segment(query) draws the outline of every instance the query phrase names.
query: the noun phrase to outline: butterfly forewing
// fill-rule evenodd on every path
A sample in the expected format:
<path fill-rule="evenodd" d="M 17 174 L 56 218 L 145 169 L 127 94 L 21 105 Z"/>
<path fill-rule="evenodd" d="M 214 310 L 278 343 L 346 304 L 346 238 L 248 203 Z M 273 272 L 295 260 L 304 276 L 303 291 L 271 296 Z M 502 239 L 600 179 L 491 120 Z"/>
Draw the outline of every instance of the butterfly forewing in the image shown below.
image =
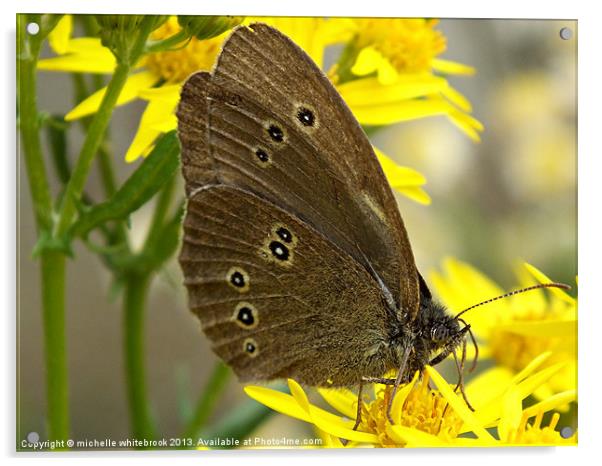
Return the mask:
<path fill-rule="evenodd" d="M 223 138 L 240 138 L 238 127 L 252 127 L 251 142 L 267 144 L 273 152 L 273 164 L 251 177 L 240 177 L 235 181 L 250 183 L 249 188 L 265 196 L 276 204 L 285 206 L 333 239 L 359 262 L 378 274 L 404 312 L 414 316 L 418 308 L 418 284 L 412 252 L 395 200 L 369 142 L 348 108 L 327 78 L 298 46 L 276 30 L 264 24 L 254 24 L 236 30 L 225 44 L 212 77 L 214 91 L 210 93 L 209 114 L 210 121 L 208 134 L 210 149 L 215 154 L 226 144 Z M 274 140 L 269 133 L 270 125 L 282 130 L 283 141 Z M 237 125 L 224 128 L 234 117 L 234 113 L 241 115 Z M 231 159 L 244 155 L 239 152 L 230 153 Z"/>

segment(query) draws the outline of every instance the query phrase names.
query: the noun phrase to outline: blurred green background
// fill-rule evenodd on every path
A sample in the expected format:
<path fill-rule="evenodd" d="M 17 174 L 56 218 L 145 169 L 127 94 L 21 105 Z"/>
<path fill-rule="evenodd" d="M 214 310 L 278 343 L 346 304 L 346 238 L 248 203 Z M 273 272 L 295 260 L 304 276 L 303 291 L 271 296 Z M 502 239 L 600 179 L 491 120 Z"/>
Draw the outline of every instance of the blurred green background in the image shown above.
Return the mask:
<path fill-rule="evenodd" d="M 449 77 L 451 84 L 467 96 L 474 106 L 474 114 L 485 126 L 481 144 L 475 144 L 443 117 L 418 120 L 388 127 L 373 134 L 372 142 L 399 163 L 420 170 L 428 179 L 426 187 L 434 202 L 426 207 L 399 196 L 399 204 L 420 270 L 427 274 L 449 255 L 473 264 L 508 289 L 516 284 L 512 270 L 518 260 L 527 260 L 555 280 L 573 284 L 577 269 L 576 22 L 540 20 L 443 20 L 439 27 L 448 38 L 448 49 L 443 57 L 469 64 L 478 70 L 474 77 Z M 72 429 L 74 439 L 126 438 L 129 434 L 122 354 L 122 318 L 119 302 L 110 297 L 110 276 L 97 259 L 80 243 L 76 243 L 76 260 L 69 262 L 67 280 L 67 322 Z M 178 436 L 216 360 L 195 318 L 188 310 L 178 265 L 174 259 L 154 282 L 146 322 L 148 379 L 153 414 L 163 437 Z M 19 439 L 31 431 L 44 432 L 45 394 L 38 269 L 30 257 L 36 234 L 25 171 L 19 170 L 19 304 L 18 393 Z M 120 181 L 124 181 L 137 165 L 124 163 L 123 155 L 136 129 L 143 104 L 138 101 L 116 110 L 111 125 L 111 142 Z M 64 114 L 74 106 L 71 78 L 65 73 L 39 73 L 39 108 L 54 114 Z M 271 436 L 314 437 L 308 425 L 282 416 L 273 416 L 260 429 Z M 247 400 L 238 383 L 232 379 L 209 424 L 218 422 L 235 403 Z M 140 242 L 153 208 L 149 204 L 132 217 L 133 237 L 140 230 Z M 82 143 L 82 134 L 72 130 L 68 142 L 72 159 Z M 93 174 L 87 191 L 94 197 L 101 198 L 100 184 Z M 568 26 L 574 31 L 572 40 L 561 40 L 559 30 Z"/>

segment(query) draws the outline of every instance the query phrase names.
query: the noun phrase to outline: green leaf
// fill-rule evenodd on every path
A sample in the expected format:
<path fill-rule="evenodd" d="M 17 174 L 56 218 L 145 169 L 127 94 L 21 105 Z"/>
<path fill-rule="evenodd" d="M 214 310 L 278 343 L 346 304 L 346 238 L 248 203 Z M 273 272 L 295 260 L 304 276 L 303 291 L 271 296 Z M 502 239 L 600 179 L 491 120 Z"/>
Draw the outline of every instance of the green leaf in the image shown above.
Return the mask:
<path fill-rule="evenodd" d="M 109 221 L 126 219 L 133 212 L 139 208 L 154 196 L 171 177 L 179 165 L 179 145 L 174 131 L 166 134 L 159 140 L 150 154 L 112 197 L 108 200 L 92 207 L 88 212 L 83 214 L 73 226 L 71 230 L 71 236 L 85 236 L 93 229 Z"/>

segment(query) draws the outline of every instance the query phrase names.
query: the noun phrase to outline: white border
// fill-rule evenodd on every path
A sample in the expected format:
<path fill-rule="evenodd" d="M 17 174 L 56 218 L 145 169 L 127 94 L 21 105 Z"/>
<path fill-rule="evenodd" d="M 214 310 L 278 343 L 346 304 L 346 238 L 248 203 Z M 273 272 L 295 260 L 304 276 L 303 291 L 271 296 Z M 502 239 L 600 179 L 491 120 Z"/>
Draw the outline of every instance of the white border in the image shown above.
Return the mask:
<path fill-rule="evenodd" d="M 599 221 L 601 138 L 600 110 L 602 106 L 600 83 L 602 74 L 600 64 L 600 17 L 594 8 L 595 2 L 583 0 L 532 2 L 521 0 L 506 0 L 493 3 L 464 0 L 417 2 L 398 2 L 394 6 L 390 0 L 371 0 L 359 3 L 317 0 L 298 0 L 294 2 L 257 0 L 218 1 L 150 0 L 125 2 L 121 0 L 88 1 L 76 0 L 62 1 L 22 0 L 16 5 L 2 3 L 3 48 L 7 73 L 2 73 L 2 101 L 6 106 L 2 113 L 2 139 L 7 142 L 0 158 L 2 165 L 1 175 L 2 219 L 11 218 L 10 226 L 0 229 L 0 256 L 3 266 L 0 293 L 6 300 L 3 308 L 5 340 L 2 345 L 5 383 L 0 384 L 3 418 L 0 432 L 3 454 L 11 465 L 18 458 L 36 462 L 52 457 L 68 464 L 80 463 L 83 458 L 92 464 L 105 464 L 108 458 L 128 459 L 137 464 L 164 464 L 166 459 L 175 457 L 186 464 L 237 462 L 266 465 L 303 464 L 318 460 L 330 463 L 361 464 L 368 462 L 440 463 L 502 465 L 540 462 L 550 464 L 589 463 L 589 457 L 596 452 L 596 440 L 602 432 L 600 401 L 601 385 L 598 335 L 602 328 L 602 304 L 593 284 L 598 281 L 594 271 L 600 262 L 599 243 L 602 233 Z M 15 220 L 16 212 L 14 99 L 15 95 L 15 51 L 14 33 L 16 12 L 235 14 L 307 16 L 403 16 L 497 18 L 538 18 L 577 19 L 579 42 L 579 259 L 579 294 L 581 303 L 579 344 L 580 388 L 579 444 L 577 448 L 450 450 L 408 450 L 300 451 L 178 452 L 126 453 L 15 454 L 15 383 Z"/>

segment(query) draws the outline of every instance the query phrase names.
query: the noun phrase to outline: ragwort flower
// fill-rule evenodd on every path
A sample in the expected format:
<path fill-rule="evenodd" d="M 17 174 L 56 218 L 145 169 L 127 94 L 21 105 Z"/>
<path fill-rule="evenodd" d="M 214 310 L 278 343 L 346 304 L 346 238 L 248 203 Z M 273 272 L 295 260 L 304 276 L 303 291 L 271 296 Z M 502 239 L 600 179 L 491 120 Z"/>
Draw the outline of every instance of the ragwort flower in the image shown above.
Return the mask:
<path fill-rule="evenodd" d="M 562 362 L 535 372 L 550 354 L 542 354 L 511 380 L 496 387 L 498 396 L 494 398 L 485 397 L 470 399 L 477 411 L 472 412 L 461 397 L 455 391 L 455 384 L 449 384 L 433 367 L 427 367 L 420 380 L 417 373 L 411 382 L 401 386 L 393 402 L 391 414 L 395 424 L 389 424 L 386 412 L 392 389 L 386 385 L 374 384 L 374 397 L 370 400 L 363 400 L 361 422 L 357 430 L 353 430 L 357 409 L 357 396 L 348 389 L 317 389 L 321 396 L 338 414 L 330 412 L 310 403 L 304 390 L 292 378 L 288 381 L 291 395 L 260 386 L 248 386 L 244 388 L 248 396 L 281 413 L 314 425 L 327 447 L 361 446 L 392 447 L 499 446 L 512 443 L 528 430 L 534 439 L 535 431 L 531 432 L 535 427 L 528 428 L 526 421 L 516 426 L 505 410 L 510 392 L 512 401 L 520 403 L 562 368 Z M 574 391 L 549 400 L 534 410 L 526 411 L 527 419 L 537 412 L 549 411 L 574 399 Z M 503 419 L 505 424 L 503 435 L 497 438 L 486 429 L 498 425 Z M 548 430 L 543 436 L 548 440 L 556 438 Z M 430 381 L 437 387 L 431 388 Z"/>
<path fill-rule="evenodd" d="M 172 50 L 149 53 L 138 63 L 138 71 L 129 77 L 116 104 L 123 105 L 139 98 L 149 102 L 141 118 L 138 130 L 126 153 L 126 161 L 133 161 L 149 152 L 159 134 L 175 129 L 177 123 L 174 113 L 179 97 L 181 85 L 190 74 L 199 70 L 209 71 L 212 67 L 224 40 L 228 36 L 229 31 L 218 36 L 203 40 L 193 38 Z M 39 68 L 44 70 L 101 73 L 111 73 L 116 65 L 114 56 L 95 38 L 70 38 L 72 18 L 66 15 L 51 35 L 51 44 L 59 56 L 39 61 Z M 318 64 L 322 63 L 325 46 L 341 40 L 348 32 L 338 23 L 320 18 L 260 18 L 299 42 Z M 423 175 L 412 169 L 399 166 L 375 147 L 377 156 L 392 187 L 409 198 L 424 204 L 430 203 L 430 198 L 422 188 L 426 181 Z M 71 121 L 93 113 L 98 109 L 106 89 L 101 89 L 80 103 L 66 115 L 65 119 Z M 153 41 L 175 36 L 181 29 L 175 17 L 171 18 L 151 34 Z M 59 48 L 52 44 L 62 44 Z"/>
<path fill-rule="evenodd" d="M 533 393 L 537 399 L 545 399 L 556 393 L 576 388 L 576 373 L 577 300 L 561 289 L 550 288 L 547 300 L 545 290 L 535 290 L 490 303 L 487 307 L 470 311 L 463 316 L 470 325 L 479 343 L 479 358 L 491 358 L 497 364 L 479 377 L 484 388 L 508 381 L 537 355 L 545 351 L 553 353 L 546 364 L 565 363 L 563 369 Z M 430 277 L 434 289 L 445 305 L 457 312 L 481 301 L 503 294 L 503 290 L 495 283 L 473 267 L 455 259 L 446 259 L 443 265 L 444 273 L 433 272 Z M 517 271 L 520 286 L 525 287 L 538 283 L 548 283 L 552 281 L 532 265 L 525 263 Z"/>
<path fill-rule="evenodd" d="M 469 114 L 473 109 L 468 99 L 451 86 L 445 75 L 471 75 L 476 71 L 472 67 L 438 57 L 446 48 L 446 37 L 435 28 L 439 21 L 432 19 L 348 19 L 349 30 L 352 37 L 350 44 L 350 68 L 352 75 L 338 86 L 339 91 L 360 122 L 367 125 L 384 125 L 428 116 L 445 115 L 465 133 L 475 141 L 480 140 L 479 132 L 483 130 L 482 124 Z"/>

